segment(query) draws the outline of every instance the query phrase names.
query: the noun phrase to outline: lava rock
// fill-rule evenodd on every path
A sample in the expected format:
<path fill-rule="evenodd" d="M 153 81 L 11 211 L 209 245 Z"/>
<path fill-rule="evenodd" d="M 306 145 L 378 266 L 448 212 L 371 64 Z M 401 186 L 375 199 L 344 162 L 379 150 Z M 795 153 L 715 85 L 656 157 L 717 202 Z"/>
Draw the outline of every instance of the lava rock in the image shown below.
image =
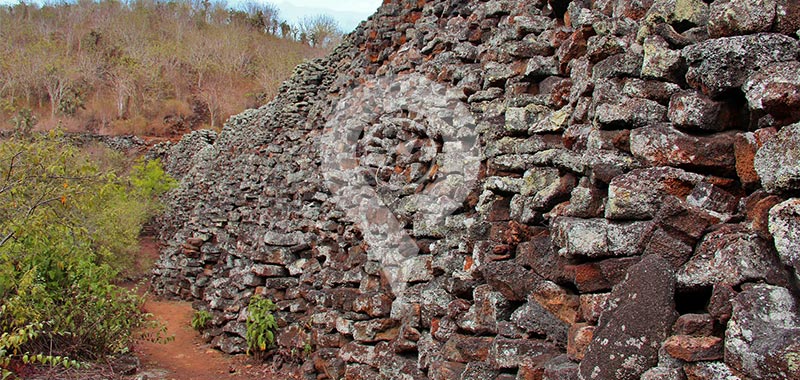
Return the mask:
<path fill-rule="evenodd" d="M 666 120 L 667 108 L 655 101 L 639 98 L 622 98 L 618 104 L 608 103 L 603 103 L 598 105 L 595 113 L 595 120 L 604 128 L 610 129 L 621 128 L 632 128 L 641 127 Z"/>
<path fill-rule="evenodd" d="M 650 78 L 654 79 L 681 83 L 685 75 L 685 63 L 679 50 L 671 50 L 669 45 L 663 38 L 656 36 L 646 38 L 643 44 L 644 53 L 641 74 L 643 78 Z"/>
<path fill-rule="evenodd" d="M 560 217 L 553 224 L 553 243 L 560 248 L 559 254 L 563 256 L 582 256 L 594 258 L 600 257 L 631 256 L 640 254 L 643 250 L 651 229 L 652 223 L 648 222 L 631 222 L 627 223 L 611 222 L 605 219 L 584 219 Z"/>
<path fill-rule="evenodd" d="M 757 151 L 754 161 L 755 170 L 760 177 L 764 189 L 770 192 L 780 192 L 800 189 L 800 122 L 789 126 L 783 127 L 774 138 L 770 139 Z"/>
<path fill-rule="evenodd" d="M 687 362 L 708 361 L 723 359 L 723 342 L 721 338 L 708 336 L 697 337 L 685 335 L 675 335 L 668 338 L 664 343 L 664 347 L 668 354 L 674 358 Z"/>
<path fill-rule="evenodd" d="M 776 6 L 777 0 L 719 0 L 712 3 L 709 10 L 708 32 L 711 37 L 720 37 L 747 34 L 770 31 L 776 17 Z"/>
<path fill-rule="evenodd" d="M 791 292 L 785 288 L 762 284 L 757 284 L 739 294 L 733 301 L 733 313 L 725 335 L 725 362 L 733 368 L 751 378 L 766 379 L 781 379 L 800 378 L 800 368 L 797 364 L 797 357 L 800 350 L 800 319 L 796 302 Z"/>
<path fill-rule="evenodd" d="M 742 227 L 731 225 L 727 225 L 705 236 L 699 245 L 694 256 L 679 270 L 677 276 L 679 285 L 683 288 L 695 288 L 711 286 L 718 283 L 736 285 L 749 281 L 766 281 L 773 284 L 785 284 L 787 280 L 775 253 L 770 244 L 756 234 Z"/>
<path fill-rule="evenodd" d="M 685 80 L 693 87 L 701 90 L 709 96 L 716 97 L 730 90 L 736 89 L 745 83 L 746 79 L 760 68 L 775 62 L 784 62 L 798 59 L 798 41 L 785 35 L 764 33 L 751 35 L 719 38 L 706 41 L 683 48 L 682 54 L 689 66 Z"/>
<path fill-rule="evenodd" d="M 742 118 L 741 111 L 737 112 L 730 103 L 715 101 L 698 92 L 691 91 L 674 94 L 670 100 L 668 114 L 669 120 L 677 127 L 687 131 L 694 131 L 698 132 L 707 131 L 722 131 L 742 124 Z"/>
<path fill-rule="evenodd" d="M 718 361 L 713 361 L 707 362 L 688 363 L 682 367 L 689 380 L 716 380 L 720 379 L 731 380 L 745 380 L 734 373 L 730 367 L 726 363 Z"/>
<path fill-rule="evenodd" d="M 495 369 L 518 368 L 523 362 L 528 363 L 543 363 L 552 358 L 560 354 L 561 350 L 551 343 L 542 340 L 532 339 L 510 339 L 499 337 L 494 340 L 490 352 L 490 357 L 489 362 Z"/>
<path fill-rule="evenodd" d="M 792 61 L 771 64 L 752 74 L 742 86 L 750 110 L 769 114 L 774 120 L 771 126 L 781 126 L 800 121 L 800 62 Z"/>
<path fill-rule="evenodd" d="M 783 264 L 794 269 L 795 276 L 800 276 L 800 198 L 793 198 L 777 205 L 769 210 L 769 231 L 772 235 L 774 239 L 774 244 Z"/>
<path fill-rule="evenodd" d="M 568 331 L 568 325 L 559 319 L 552 313 L 535 300 L 530 300 L 511 314 L 510 320 L 526 332 L 547 337 L 547 339 L 560 347 L 566 347 Z"/>
<path fill-rule="evenodd" d="M 605 217 L 614 220 L 638 220 L 654 218 L 662 208 L 665 198 L 672 197 L 685 200 L 697 184 L 703 181 L 703 176 L 671 167 L 657 167 L 653 168 L 634 170 L 629 173 L 614 178 L 609 185 L 608 198 L 605 208 Z"/>
<path fill-rule="evenodd" d="M 681 132 L 668 123 L 662 123 L 632 130 L 630 136 L 630 148 L 633 156 L 653 166 L 670 166 L 696 169 L 725 175 L 735 173 L 735 164 L 733 142 L 734 132 L 725 132 L 708 136 L 696 136 Z"/>
<path fill-rule="evenodd" d="M 658 351 L 678 315 L 674 305 L 675 276 L 668 263 L 660 257 L 651 255 L 629 269 L 627 278 L 614 288 L 609 299 L 610 308 L 603 313 L 593 338 L 579 367 L 581 379 L 639 379 L 640 375 L 658 363 Z"/>

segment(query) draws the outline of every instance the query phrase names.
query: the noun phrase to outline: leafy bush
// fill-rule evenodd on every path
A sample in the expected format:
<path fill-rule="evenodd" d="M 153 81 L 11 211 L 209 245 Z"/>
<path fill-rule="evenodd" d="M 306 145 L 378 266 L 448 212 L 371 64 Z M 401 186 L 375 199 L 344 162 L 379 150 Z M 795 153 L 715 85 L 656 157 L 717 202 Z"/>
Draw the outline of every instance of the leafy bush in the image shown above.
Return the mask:
<path fill-rule="evenodd" d="M 139 161 L 133 168 L 130 177 L 133 187 L 139 191 L 142 196 L 150 198 L 160 195 L 176 187 L 178 183 L 166 174 L 159 159 L 145 161 Z"/>
<path fill-rule="evenodd" d="M 14 373 L 6 368 L 11 366 L 11 356 L 18 356 L 23 364 L 44 364 L 59 365 L 68 368 L 74 367 L 77 368 L 82 364 L 66 357 L 38 354 L 33 354 L 21 351 L 24 345 L 36 339 L 43 329 L 43 323 L 33 323 L 16 330 L 11 333 L 5 332 L 0 335 L 0 379 L 6 379 L 14 376 Z M 0 315 L 4 314 L 5 308 L 0 306 Z"/>
<path fill-rule="evenodd" d="M 0 331 L 6 336 L 25 336 L 26 340 L 0 348 L 0 364 L 7 368 L 11 361 L 26 362 L 26 358 L 69 357 L 78 360 L 90 360 L 126 351 L 134 339 L 148 338 L 135 332 L 153 325 L 141 310 L 142 299 L 134 293 L 113 284 L 128 257 L 135 250 L 142 225 L 157 208 L 155 196 L 169 188 L 170 179 L 155 164 L 143 163 L 142 169 L 133 169 L 130 179 L 122 176 L 125 168 L 101 169 L 87 155 L 67 144 L 55 132 L 45 136 L 14 138 L 0 143 L 0 293 Z M 70 361 L 48 359 L 41 363 L 67 365 Z"/>
<path fill-rule="evenodd" d="M 64 91 L 64 95 L 60 100 L 57 107 L 59 112 L 65 115 L 74 116 L 79 109 L 85 108 L 85 103 L 83 91 L 79 87 L 81 86 L 67 86 Z"/>
<path fill-rule="evenodd" d="M 21 108 L 17 113 L 11 120 L 13 124 L 13 129 L 15 134 L 19 136 L 25 136 L 29 135 L 38 122 L 37 116 L 33 115 L 31 110 L 27 108 Z"/>
<path fill-rule="evenodd" d="M 277 306 L 270 300 L 255 294 L 250 300 L 248 308 L 249 313 L 246 323 L 247 328 L 246 339 L 248 346 L 248 355 L 252 352 L 263 352 L 274 345 L 275 333 L 278 326 L 272 312 L 276 310 Z"/>
<path fill-rule="evenodd" d="M 207 328 L 213 317 L 212 314 L 207 311 L 200 311 L 196 311 L 193 316 L 191 323 L 191 325 L 195 330 L 200 331 Z"/>

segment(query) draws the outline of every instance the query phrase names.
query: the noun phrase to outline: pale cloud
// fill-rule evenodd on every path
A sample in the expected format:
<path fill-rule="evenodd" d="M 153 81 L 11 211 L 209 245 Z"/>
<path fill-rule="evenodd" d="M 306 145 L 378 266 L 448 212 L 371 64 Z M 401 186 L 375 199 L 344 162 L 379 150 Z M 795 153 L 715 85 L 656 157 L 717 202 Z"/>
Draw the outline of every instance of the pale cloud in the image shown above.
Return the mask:
<path fill-rule="evenodd" d="M 338 11 L 361 13 L 372 14 L 378 7 L 381 3 L 381 0 L 351 0 L 347 1 L 327 0 L 305 0 L 301 1 L 291 0 L 276 0 L 272 2 L 278 6 L 285 4 L 303 8 L 311 8 L 326 9 Z"/>
<path fill-rule="evenodd" d="M 337 21 L 344 32 L 350 32 L 361 22 L 374 13 L 381 4 L 383 0 L 353 0 L 349 1 L 323 0 L 305 0 L 301 1 L 293 0 L 274 0 L 272 1 L 265 1 L 278 7 L 280 11 L 279 17 L 292 23 L 296 23 L 304 17 L 325 14 L 331 16 Z M 248 0 L 237 0 L 245 3 Z M 266 2 L 263 0 L 256 0 L 260 2 Z"/>
<path fill-rule="evenodd" d="M 226 3 L 230 6 L 236 7 L 238 5 L 251 1 L 262 3 L 270 3 L 278 7 L 280 11 L 280 17 L 291 23 L 296 23 L 304 17 L 326 14 L 334 18 L 339 24 L 345 32 L 350 32 L 357 26 L 359 22 L 364 20 L 374 13 L 381 4 L 383 0 L 227 0 Z M 11 5 L 19 2 L 19 0 L 0 0 L 0 5 Z M 28 2 L 41 3 L 46 0 L 28 0 Z"/>

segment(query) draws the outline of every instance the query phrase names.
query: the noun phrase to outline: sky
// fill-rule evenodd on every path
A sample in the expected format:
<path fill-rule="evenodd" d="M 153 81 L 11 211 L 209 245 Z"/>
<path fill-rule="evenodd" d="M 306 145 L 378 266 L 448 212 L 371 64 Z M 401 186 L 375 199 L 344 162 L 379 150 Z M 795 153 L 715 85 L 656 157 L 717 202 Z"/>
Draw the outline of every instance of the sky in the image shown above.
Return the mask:
<path fill-rule="evenodd" d="M 321 14 L 326 14 L 336 19 L 344 32 L 351 32 L 362 21 L 375 12 L 382 2 L 382 0 L 272 0 L 267 2 L 276 5 L 280 10 L 280 18 L 285 20 L 290 23 L 295 24 L 305 16 L 313 16 Z M 0 5 L 5 5 L 16 4 L 20 0 L 0 0 Z M 227 0 L 229 6 L 245 2 L 249 0 Z M 42 0 L 29 0 L 28 2 L 42 3 Z M 258 2 L 266 2 L 263 0 L 254 0 Z"/>
<path fill-rule="evenodd" d="M 321 14 L 325 14 L 329 15 L 338 21 L 344 32 L 350 32 L 363 20 L 367 18 L 376 11 L 382 2 L 382 0 L 304 0 L 300 1 L 296 0 L 273 0 L 269 2 L 277 6 L 280 10 L 280 17 L 291 23 L 295 23 L 304 16 L 311 16 Z"/>

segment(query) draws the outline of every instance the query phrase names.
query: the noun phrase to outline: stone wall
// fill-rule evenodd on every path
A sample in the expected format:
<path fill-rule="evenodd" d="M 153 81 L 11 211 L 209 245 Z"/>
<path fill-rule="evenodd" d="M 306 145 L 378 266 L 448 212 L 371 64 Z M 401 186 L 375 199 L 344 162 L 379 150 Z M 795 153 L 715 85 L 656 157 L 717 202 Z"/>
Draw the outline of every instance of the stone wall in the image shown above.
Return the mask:
<path fill-rule="evenodd" d="M 194 133 L 165 154 L 169 169 L 182 180 L 162 221 L 164 246 L 153 281 L 160 294 L 194 300 L 196 308 L 213 312 L 213 326 L 205 332 L 215 346 L 228 353 L 244 352 L 248 300 L 257 293 L 275 301 L 280 327 L 275 352 L 286 363 L 284 373 L 306 379 L 800 379 L 800 315 L 798 311 L 800 246 L 800 7 L 795 0 L 566 0 L 413 1 L 388 1 L 327 57 L 300 65 L 272 103 L 231 118 L 219 135 Z"/>

